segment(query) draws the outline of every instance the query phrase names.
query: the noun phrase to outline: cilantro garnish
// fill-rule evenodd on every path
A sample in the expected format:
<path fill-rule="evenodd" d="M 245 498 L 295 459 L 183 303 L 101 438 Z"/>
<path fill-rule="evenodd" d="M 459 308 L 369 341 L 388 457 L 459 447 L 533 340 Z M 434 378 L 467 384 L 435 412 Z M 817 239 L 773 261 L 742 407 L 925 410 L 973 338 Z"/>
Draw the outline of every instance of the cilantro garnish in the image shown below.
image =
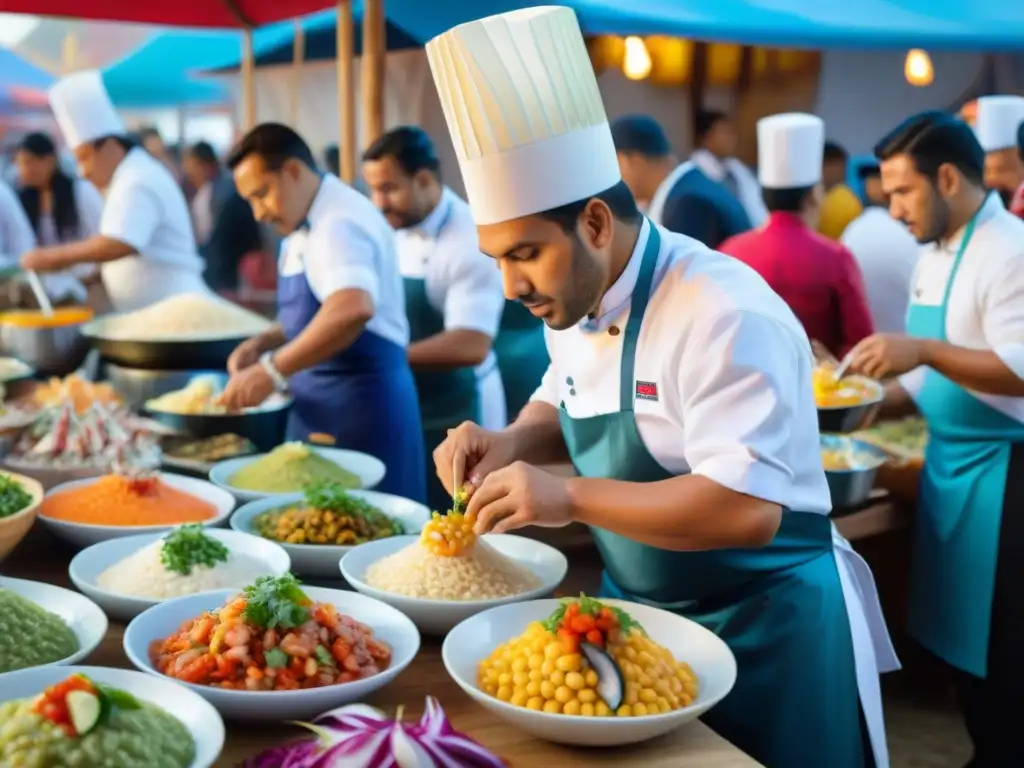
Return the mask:
<path fill-rule="evenodd" d="M 451 510 L 452 513 L 465 514 L 469 498 L 469 489 L 464 485 L 456 491 L 453 497 L 453 502 Z"/>
<path fill-rule="evenodd" d="M 602 609 L 606 607 L 615 615 L 621 631 L 628 634 L 634 628 L 638 629 L 641 633 L 646 634 L 642 626 L 632 616 L 622 609 L 616 606 L 607 605 L 596 599 L 588 596 L 581 592 L 579 598 L 563 598 L 560 605 L 543 623 L 544 627 L 551 632 L 556 632 L 561 625 L 569 606 L 574 603 L 579 604 L 579 613 L 594 616 L 599 614 Z"/>
<path fill-rule="evenodd" d="M 400 525 L 370 503 L 359 497 L 349 494 L 343 485 L 330 481 L 317 481 L 304 488 L 305 505 L 316 510 L 362 518 L 385 532 L 389 529 L 394 535 L 402 532 Z"/>
<path fill-rule="evenodd" d="M 160 554 L 161 561 L 166 569 L 186 576 L 190 574 L 193 568 L 202 565 L 212 567 L 218 563 L 228 561 L 229 550 L 220 542 L 206 534 L 202 526 L 197 524 L 187 524 L 175 529 L 164 538 Z"/>
<path fill-rule="evenodd" d="M 278 628 L 287 629 L 299 626 L 310 620 L 311 614 L 308 607 L 311 603 L 310 599 L 301 589 L 299 580 L 293 575 L 289 573 L 279 577 L 264 576 L 259 578 L 251 585 L 244 588 L 243 593 L 246 599 L 246 606 L 242 613 L 242 618 L 247 622 L 262 629 Z"/>

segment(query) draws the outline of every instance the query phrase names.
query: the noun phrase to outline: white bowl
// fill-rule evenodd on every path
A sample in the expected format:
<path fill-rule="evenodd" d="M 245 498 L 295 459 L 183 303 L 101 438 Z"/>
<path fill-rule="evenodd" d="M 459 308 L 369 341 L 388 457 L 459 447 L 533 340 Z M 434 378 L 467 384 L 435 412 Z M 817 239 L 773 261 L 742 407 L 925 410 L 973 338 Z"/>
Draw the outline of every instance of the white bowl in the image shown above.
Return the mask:
<path fill-rule="evenodd" d="M 0 586 L 56 615 L 65 622 L 77 638 L 79 650 L 66 658 L 33 668 L 60 666 L 75 664 L 88 657 L 101 643 L 108 629 L 108 620 L 103 611 L 91 600 L 71 590 L 40 582 L 4 577 L 0 577 Z M 6 692 L 8 676 L 24 670 L 0 674 L 0 690 Z"/>
<path fill-rule="evenodd" d="M 166 534 L 148 534 L 108 540 L 95 544 L 78 553 L 71 561 L 69 568 L 69 577 L 78 589 L 98 604 L 111 617 L 126 623 L 145 610 L 170 598 L 158 599 L 125 595 L 97 586 L 97 578 L 110 567 L 163 537 Z M 271 541 L 235 531 L 211 529 L 206 532 L 209 536 L 222 542 L 229 550 L 252 558 L 266 565 L 265 575 L 282 576 L 290 570 L 290 558 L 281 546 Z M 231 585 L 241 590 L 248 582 Z"/>
<path fill-rule="evenodd" d="M 125 691 L 139 700 L 158 707 L 181 722 L 190 733 L 195 743 L 196 755 L 189 768 L 212 768 L 224 746 L 225 730 L 221 717 L 213 707 L 196 694 L 169 680 L 156 680 L 137 671 L 91 666 L 41 667 L 13 672 L 3 676 L 3 684 L 0 688 L 0 703 L 36 696 L 46 688 L 59 683 L 76 673 L 84 674 L 94 681 Z"/>
<path fill-rule="evenodd" d="M 551 595 L 564 578 L 568 569 L 568 562 L 565 556 L 555 548 L 534 539 L 513 535 L 488 535 L 483 538 L 493 549 L 521 565 L 539 578 L 541 584 L 537 588 L 521 594 L 501 598 L 459 601 L 416 598 L 385 591 L 368 585 L 365 581 L 366 571 L 373 563 L 418 541 L 417 536 L 405 536 L 369 542 L 353 548 L 341 559 L 340 568 L 342 575 L 354 589 L 391 605 L 403 612 L 426 634 L 443 635 L 468 617 L 496 606 L 536 599 Z"/>
<path fill-rule="evenodd" d="M 355 451 L 317 446 L 310 446 L 313 451 L 359 477 L 363 490 L 375 487 L 385 476 L 386 468 L 381 460 L 371 455 Z M 262 453 L 225 460 L 217 463 L 210 469 L 209 476 L 210 481 L 233 494 L 242 501 L 249 501 L 267 498 L 280 498 L 294 493 L 269 493 L 238 488 L 230 484 L 229 479 L 240 469 L 265 457 L 267 453 Z"/>
<path fill-rule="evenodd" d="M 476 615 L 461 623 L 447 635 L 442 648 L 442 657 L 449 674 L 467 694 L 483 707 L 531 735 L 558 743 L 582 746 L 615 746 L 640 742 L 665 734 L 702 715 L 727 695 L 735 683 L 737 672 L 735 657 L 722 639 L 695 622 L 657 608 L 615 600 L 602 601 L 607 604 L 621 607 L 642 625 L 652 639 L 672 652 L 676 659 L 689 663 L 699 679 L 698 696 L 692 705 L 672 712 L 638 717 L 590 717 L 545 713 L 514 706 L 489 695 L 477 687 L 478 663 L 490 655 L 497 646 L 523 633 L 530 622 L 544 620 L 560 605 L 560 600 L 549 599 L 501 606 Z"/>
<path fill-rule="evenodd" d="M 278 543 L 290 555 L 293 572 L 301 576 L 337 579 L 340 559 L 356 547 L 340 545 L 303 544 Z M 418 534 L 431 516 L 429 509 L 423 504 L 398 496 L 372 491 L 348 491 L 352 495 L 362 498 L 402 525 L 407 534 Z M 253 518 L 265 512 L 301 503 L 305 500 L 303 494 L 274 495 L 244 504 L 231 516 L 230 525 L 232 529 L 247 534 L 258 535 L 253 527 Z"/>
<path fill-rule="evenodd" d="M 59 493 L 84 487 L 95 483 L 101 478 L 89 478 L 66 482 L 56 486 L 47 493 L 38 515 L 38 520 L 57 537 L 79 547 L 85 547 L 99 542 L 147 533 L 165 532 L 177 527 L 178 523 L 173 524 L 140 526 L 96 525 L 51 519 L 44 514 L 46 499 Z M 159 474 L 159 478 L 170 487 L 202 499 L 216 508 L 215 516 L 199 523 L 205 527 L 221 526 L 235 507 L 235 499 L 231 494 L 205 480 L 165 472 Z"/>
<path fill-rule="evenodd" d="M 420 648 L 420 636 L 414 624 L 397 610 L 376 600 L 353 592 L 305 586 L 303 590 L 314 601 L 328 603 L 372 629 L 375 636 L 392 647 L 392 661 L 387 669 L 371 677 L 351 682 L 318 688 L 290 691 L 237 691 L 185 683 L 181 683 L 208 700 L 228 719 L 271 721 L 308 719 L 343 704 L 364 701 L 367 696 L 389 684 L 410 664 Z M 139 669 L 161 679 L 168 679 L 153 667 L 149 653 L 151 644 L 177 631 L 182 623 L 206 611 L 218 608 L 238 592 L 234 590 L 220 590 L 163 602 L 143 612 L 128 625 L 124 635 L 124 649 L 130 661 Z"/>

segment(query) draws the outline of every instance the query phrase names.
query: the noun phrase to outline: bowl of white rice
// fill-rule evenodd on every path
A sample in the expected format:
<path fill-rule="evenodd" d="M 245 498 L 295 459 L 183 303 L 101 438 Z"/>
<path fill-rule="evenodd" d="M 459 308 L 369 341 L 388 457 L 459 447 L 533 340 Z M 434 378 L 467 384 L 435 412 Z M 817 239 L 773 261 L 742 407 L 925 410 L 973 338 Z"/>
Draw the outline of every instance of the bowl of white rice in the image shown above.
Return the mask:
<path fill-rule="evenodd" d="M 195 565 L 187 575 L 167 569 L 160 556 L 166 533 L 141 535 L 114 539 L 95 544 L 83 550 L 72 559 L 69 568 L 69 576 L 76 587 L 100 606 L 112 618 L 127 622 L 152 606 L 167 600 L 208 591 L 243 587 L 264 575 L 280 576 L 291 570 L 290 556 L 280 545 L 259 537 L 235 531 L 205 528 L 202 533 L 227 548 L 227 560 L 211 566 Z"/>
<path fill-rule="evenodd" d="M 424 634 L 443 635 L 466 618 L 494 606 L 551 596 L 568 571 L 568 561 L 560 551 L 540 541 L 516 535 L 484 535 L 469 549 L 457 556 L 447 557 L 436 555 L 421 547 L 419 536 L 400 536 L 366 543 L 353 548 L 340 561 L 341 574 L 355 590 L 395 607 L 405 613 Z"/>

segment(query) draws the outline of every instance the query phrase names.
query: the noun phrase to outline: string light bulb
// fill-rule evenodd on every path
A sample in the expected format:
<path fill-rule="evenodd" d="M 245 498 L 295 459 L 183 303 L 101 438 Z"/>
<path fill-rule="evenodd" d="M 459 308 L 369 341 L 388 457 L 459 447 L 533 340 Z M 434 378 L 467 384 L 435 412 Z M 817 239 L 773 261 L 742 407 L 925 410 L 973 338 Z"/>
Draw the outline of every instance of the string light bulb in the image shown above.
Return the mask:
<path fill-rule="evenodd" d="M 623 72 L 627 78 L 637 81 L 642 80 L 650 75 L 652 68 L 652 59 L 642 38 L 635 36 L 627 36 L 625 40 L 625 52 L 623 62 Z"/>
<path fill-rule="evenodd" d="M 934 68 L 930 57 L 927 52 L 922 49 L 910 49 L 906 55 L 904 69 L 904 74 L 908 83 L 917 87 L 928 87 L 934 82 Z"/>

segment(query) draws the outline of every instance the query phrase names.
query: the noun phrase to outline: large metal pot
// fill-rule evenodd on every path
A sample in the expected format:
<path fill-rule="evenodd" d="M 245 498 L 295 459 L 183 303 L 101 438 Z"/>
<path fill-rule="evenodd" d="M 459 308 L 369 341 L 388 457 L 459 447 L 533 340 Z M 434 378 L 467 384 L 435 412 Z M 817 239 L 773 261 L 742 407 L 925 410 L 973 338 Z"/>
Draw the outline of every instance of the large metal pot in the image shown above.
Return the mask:
<path fill-rule="evenodd" d="M 819 432 L 844 434 L 856 431 L 865 427 L 884 397 L 884 388 L 879 382 L 860 376 L 850 376 L 843 379 L 854 381 L 870 392 L 870 396 L 855 405 L 849 405 L 829 407 L 817 406 Z"/>
<path fill-rule="evenodd" d="M 876 477 L 880 467 L 890 458 L 884 450 L 867 442 L 840 435 L 821 435 L 820 444 L 822 451 L 843 451 L 854 456 L 857 460 L 856 466 L 848 469 L 826 469 L 825 473 L 831 497 L 834 512 L 858 507 L 867 501 L 875 485 Z"/>
<path fill-rule="evenodd" d="M 46 376 L 63 376 L 79 368 L 89 350 L 89 344 L 81 332 L 82 324 L 75 324 L 41 328 L 37 327 L 27 327 L 0 322 L 0 349 L 4 354 L 18 358 L 34 368 L 38 374 Z"/>

